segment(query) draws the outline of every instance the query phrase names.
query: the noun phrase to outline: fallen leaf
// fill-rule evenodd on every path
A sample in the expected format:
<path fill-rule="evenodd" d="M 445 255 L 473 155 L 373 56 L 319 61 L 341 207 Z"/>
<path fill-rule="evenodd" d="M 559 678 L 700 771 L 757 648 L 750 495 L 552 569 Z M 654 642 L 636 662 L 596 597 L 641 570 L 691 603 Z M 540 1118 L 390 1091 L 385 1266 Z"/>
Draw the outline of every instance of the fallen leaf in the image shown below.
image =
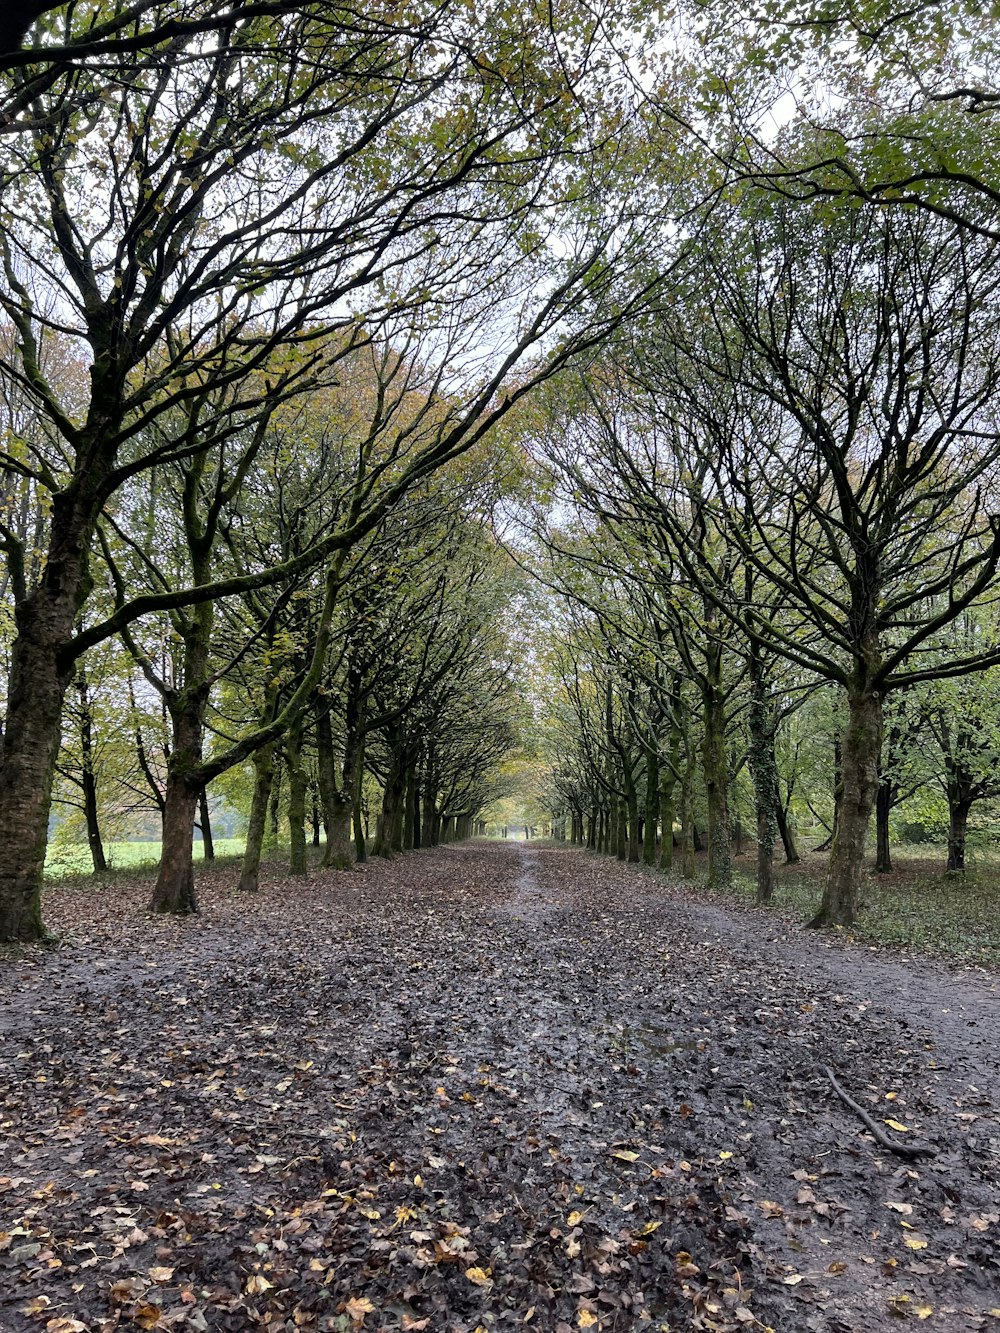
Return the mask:
<path fill-rule="evenodd" d="M 489 1272 L 480 1267 L 472 1267 L 465 1270 L 465 1277 L 471 1282 L 477 1285 L 487 1286 L 492 1284 L 492 1279 Z"/>
<path fill-rule="evenodd" d="M 908 1127 L 896 1120 L 892 1119 L 884 1119 L 884 1123 L 894 1130 L 905 1133 L 909 1131 Z"/>
<path fill-rule="evenodd" d="M 640 1153 L 628 1150 L 617 1150 L 611 1153 L 611 1156 L 631 1163 L 639 1160 Z"/>
<path fill-rule="evenodd" d="M 244 1289 L 247 1294 L 261 1294 L 274 1287 L 274 1284 L 260 1274 L 253 1274 L 247 1281 Z"/>
<path fill-rule="evenodd" d="M 344 1311 L 354 1323 L 362 1323 L 368 1313 L 375 1313 L 375 1305 L 366 1297 L 351 1297 L 345 1302 Z"/>
<path fill-rule="evenodd" d="M 578 1312 L 577 1321 L 578 1328 L 589 1328 L 595 1326 L 598 1322 L 597 1317 L 588 1310 L 584 1309 Z"/>
<path fill-rule="evenodd" d="M 919 1235 L 907 1235 L 903 1237 L 905 1245 L 914 1250 L 919 1250 L 927 1248 L 929 1242 Z"/>

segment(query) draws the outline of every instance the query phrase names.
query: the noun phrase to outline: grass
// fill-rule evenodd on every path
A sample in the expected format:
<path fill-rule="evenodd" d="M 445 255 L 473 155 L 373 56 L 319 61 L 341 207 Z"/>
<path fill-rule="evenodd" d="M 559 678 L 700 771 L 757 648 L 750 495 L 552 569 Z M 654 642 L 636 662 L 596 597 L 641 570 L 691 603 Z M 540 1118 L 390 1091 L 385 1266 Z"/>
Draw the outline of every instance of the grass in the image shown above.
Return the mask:
<path fill-rule="evenodd" d="M 893 851 L 894 871 L 888 875 L 867 874 L 861 900 L 861 913 L 851 935 L 859 942 L 948 957 L 973 965 L 1000 969 L 1000 859 L 984 850 L 963 877 L 944 873 L 945 849 L 929 848 L 914 856 Z M 827 862 L 826 856 L 804 851 L 799 866 L 776 864 L 773 907 L 780 915 L 802 922 L 811 918 L 819 908 Z M 158 841 L 108 843 L 106 853 L 113 873 L 151 873 L 157 866 L 161 849 Z M 53 881 L 90 876 L 92 865 L 88 846 L 81 844 L 50 849 L 46 862 L 46 879 Z M 736 859 L 736 876 L 728 897 L 750 904 L 754 896 L 754 853 L 750 852 Z M 243 854 L 243 839 L 219 839 L 214 843 L 219 860 Z M 527 847 L 570 850 L 570 843 L 532 838 Z M 203 844 L 194 842 L 195 859 L 202 858 Z"/>
<path fill-rule="evenodd" d="M 162 843 L 158 841 L 120 841 L 105 844 L 105 855 L 111 871 L 153 870 L 159 862 Z M 47 879 L 76 878 L 91 874 L 93 865 L 89 848 L 86 844 L 54 846 L 50 845 L 46 856 L 45 873 Z M 245 845 L 243 839 L 216 838 L 214 844 L 216 857 L 221 858 L 241 855 Z M 200 840 L 193 843 L 195 860 L 203 858 L 203 844 Z"/>
<path fill-rule="evenodd" d="M 1000 863 L 985 854 L 961 876 L 944 872 L 945 849 L 929 848 L 914 856 L 893 850 L 893 872 L 883 875 L 867 871 L 862 891 L 859 917 L 850 934 L 860 942 L 944 956 L 981 966 L 1000 969 Z M 805 852 L 798 866 L 776 865 L 773 907 L 783 915 L 805 922 L 815 914 L 820 904 L 828 859 Z M 754 890 L 753 855 L 740 858 L 733 895 L 752 901 Z"/>

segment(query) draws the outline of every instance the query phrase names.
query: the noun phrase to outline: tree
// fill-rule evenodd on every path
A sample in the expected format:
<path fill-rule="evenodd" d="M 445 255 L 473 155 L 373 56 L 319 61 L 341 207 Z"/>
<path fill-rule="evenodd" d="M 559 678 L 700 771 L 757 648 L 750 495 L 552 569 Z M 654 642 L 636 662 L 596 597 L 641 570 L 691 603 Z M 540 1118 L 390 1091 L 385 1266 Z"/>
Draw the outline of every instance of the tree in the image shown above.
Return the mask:
<path fill-rule="evenodd" d="M 918 681 L 981 670 L 997 659 L 993 643 L 942 662 L 928 651 L 934 636 L 987 593 L 1000 563 L 1000 524 L 987 479 L 999 458 L 1000 346 L 989 309 L 1000 273 L 992 246 L 929 217 L 850 207 L 827 213 L 755 202 L 741 216 L 744 238 L 723 264 L 710 257 L 718 299 L 712 312 L 726 355 L 705 374 L 719 373 L 774 411 L 771 431 L 720 439 L 718 510 L 742 515 L 730 528 L 744 558 L 783 595 L 780 615 L 754 617 L 759 632 L 778 653 L 844 687 L 848 715 L 842 739 L 842 796 L 823 903 L 815 923 L 850 924 L 854 919 L 867 830 L 877 788 L 884 696 Z M 796 621 L 813 637 L 796 634 Z"/>
<path fill-rule="evenodd" d="M 559 48 L 563 27 L 544 17 L 515 19 L 505 7 L 458 16 L 447 5 L 413 14 L 347 14 L 328 5 L 245 9 L 201 42 L 198 27 L 170 27 L 181 0 L 164 0 L 143 10 L 143 22 L 165 40 L 115 45 L 116 97 L 106 98 L 100 61 L 16 62 L 4 88 L 11 106 L 31 105 L 31 116 L 11 122 L 0 215 L 1 304 L 16 346 L 0 363 L 0 376 L 30 397 L 35 421 L 22 450 L 3 453 L 0 464 L 47 494 L 44 569 L 17 599 L 0 788 L 0 938 L 35 938 L 42 932 L 39 889 L 61 705 L 80 655 L 142 615 L 260 587 L 351 549 L 414 482 L 470 446 L 529 389 L 622 318 L 644 287 L 621 193 L 607 186 L 619 168 L 580 136 L 595 106 L 600 19 L 570 7 L 565 18 L 580 58 L 572 76 Z M 100 515 L 126 482 L 152 467 L 191 458 L 235 429 L 251 430 L 275 405 L 336 379 L 338 361 L 358 347 L 422 339 L 426 397 L 455 407 L 402 438 L 395 463 L 366 477 L 357 503 L 335 533 L 285 566 L 124 599 L 110 618 L 74 633 L 92 586 L 90 551 Z M 56 339 L 70 339 L 90 373 L 83 403 L 69 402 L 48 370 Z M 177 439 L 167 424 L 199 404 L 197 419 Z M 70 10 L 70 45 L 88 29 L 89 13 Z M 131 8 L 116 3 L 107 20 L 120 28 Z M 289 714 L 268 724 L 272 740 L 292 720 Z M 7 559 L 24 564 L 24 551 L 7 541 Z"/>

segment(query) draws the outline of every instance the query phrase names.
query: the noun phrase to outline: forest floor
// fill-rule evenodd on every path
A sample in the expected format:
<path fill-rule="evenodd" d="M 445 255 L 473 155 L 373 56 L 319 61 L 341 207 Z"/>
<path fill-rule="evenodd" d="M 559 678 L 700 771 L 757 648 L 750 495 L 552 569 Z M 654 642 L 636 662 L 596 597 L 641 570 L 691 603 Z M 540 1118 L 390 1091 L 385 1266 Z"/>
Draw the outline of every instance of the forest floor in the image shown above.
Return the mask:
<path fill-rule="evenodd" d="M 0 958 L 0 1330 L 9 1331 L 324 1329 L 472 1333 L 523 1327 L 541 1332 L 774 1328 L 779 1333 L 870 1333 L 907 1320 L 933 1330 L 1000 1329 L 1000 1126 L 997 1121 L 1000 980 L 982 971 L 889 955 L 802 930 L 778 916 L 713 903 L 605 858 L 515 844 L 467 844 L 300 883 L 276 877 L 251 902 L 232 894 L 232 870 L 198 871 L 204 912 L 195 920 L 151 919 L 143 910 L 149 882 L 119 881 L 105 892 L 69 884 L 47 894 L 46 916 L 62 943 Z M 824 1065 L 896 1142 L 931 1144 L 936 1155 L 906 1161 L 881 1147 L 832 1089 Z"/>

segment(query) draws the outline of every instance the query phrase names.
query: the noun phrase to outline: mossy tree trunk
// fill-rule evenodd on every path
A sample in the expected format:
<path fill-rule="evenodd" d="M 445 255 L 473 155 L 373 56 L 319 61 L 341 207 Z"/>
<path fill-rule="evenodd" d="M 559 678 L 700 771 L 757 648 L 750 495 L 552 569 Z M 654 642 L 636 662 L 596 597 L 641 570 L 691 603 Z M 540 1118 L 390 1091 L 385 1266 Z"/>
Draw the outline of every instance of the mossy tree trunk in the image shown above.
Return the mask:
<path fill-rule="evenodd" d="M 881 696 L 870 688 L 868 674 L 856 667 L 848 693 L 848 715 L 841 742 L 841 794 L 833 839 L 828 876 L 820 909 L 810 926 L 851 926 L 856 919 L 864 866 L 866 842 L 877 792 L 883 716 Z"/>
<path fill-rule="evenodd" d="M 722 645 L 713 638 L 706 649 L 706 666 L 702 684 L 703 733 L 702 746 L 702 763 L 707 805 L 708 827 L 708 884 L 710 888 L 727 887 L 732 882 L 732 856 L 728 804 L 728 757 L 726 745 L 726 712 L 722 673 Z"/>
<path fill-rule="evenodd" d="M 259 885 L 259 872 L 267 825 L 268 807 L 274 771 L 274 742 L 257 749 L 253 757 L 255 777 L 251 808 L 246 837 L 246 843 L 238 886 L 239 892 L 257 892 Z"/>
<path fill-rule="evenodd" d="M 288 780 L 287 816 L 289 824 L 289 869 L 291 874 L 298 877 L 306 877 L 308 870 L 307 859 L 306 814 L 308 783 L 308 776 L 303 757 L 303 727 L 300 720 L 290 728 L 285 737 L 284 750 Z"/>

